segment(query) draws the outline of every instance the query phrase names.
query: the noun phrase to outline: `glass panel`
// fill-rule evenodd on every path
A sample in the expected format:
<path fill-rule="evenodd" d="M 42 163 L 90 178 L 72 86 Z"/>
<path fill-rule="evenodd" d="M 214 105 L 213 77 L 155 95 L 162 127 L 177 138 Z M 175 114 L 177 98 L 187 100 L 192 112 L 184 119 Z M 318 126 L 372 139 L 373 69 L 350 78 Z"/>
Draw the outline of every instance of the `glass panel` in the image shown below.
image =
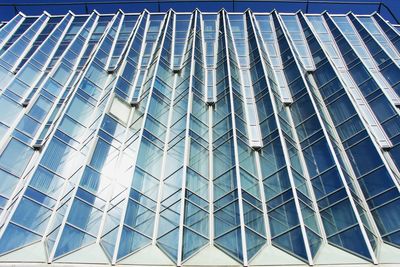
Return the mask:
<path fill-rule="evenodd" d="M 9 171 L 17 176 L 21 176 L 33 154 L 33 150 L 30 147 L 15 139 L 11 139 L 7 146 L 3 152 L 0 157 L 0 166 Z"/>

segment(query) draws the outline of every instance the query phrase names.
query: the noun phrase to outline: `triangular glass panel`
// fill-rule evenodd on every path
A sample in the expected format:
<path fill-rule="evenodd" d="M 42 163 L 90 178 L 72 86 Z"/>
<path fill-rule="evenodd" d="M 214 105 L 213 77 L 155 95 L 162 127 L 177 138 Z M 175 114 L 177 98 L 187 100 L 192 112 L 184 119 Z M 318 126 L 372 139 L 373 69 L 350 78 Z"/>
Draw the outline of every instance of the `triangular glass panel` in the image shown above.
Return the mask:
<path fill-rule="evenodd" d="M 61 227 L 59 225 L 59 227 L 49 234 L 46 239 L 47 251 L 51 252 L 55 243 L 56 239 L 58 235 L 58 233 Z"/>
<path fill-rule="evenodd" d="M 209 242 L 208 241 L 207 239 L 184 227 L 183 238 L 183 260 L 185 260 L 196 252 L 202 247 Z"/>
<path fill-rule="evenodd" d="M 216 245 L 220 247 L 230 255 L 234 257 L 236 259 L 240 261 L 243 261 L 242 240 L 241 231 L 240 233 L 240 228 L 238 228 L 234 230 L 223 235 L 215 240 Z"/>
<path fill-rule="evenodd" d="M 119 259 L 139 249 L 144 247 L 151 242 L 151 239 L 143 235 L 124 226 L 123 229 L 121 237 L 119 250 L 118 253 L 118 259 Z"/>
<path fill-rule="evenodd" d="M 367 259 L 371 260 L 371 256 L 369 253 L 369 251 L 365 241 L 362 235 L 360 227 L 357 225 L 355 226 L 329 238 L 328 237 L 328 241 L 333 243 L 338 246 L 344 248 L 353 252 Z M 357 240 L 357 242 L 354 241 Z"/>
<path fill-rule="evenodd" d="M 118 233 L 118 231 L 119 227 L 117 227 L 103 237 L 100 242 L 102 247 L 103 247 L 105 252 L 109 259 L 112 259 L 114 252 L 115 245 Z"/>
<path fill-rule="evenodd" d="M 318 251 L 321 246 L 322 242 L 322 241 L 321 237 L 316 234 L 312 231 L 310 230 L 306 227 L 307 238 L 309 243 L 310 248 L 312 256 L 314 257 Z"/>
<path fill-rule="evenodd" d="M 176 228 L 165 235 L 157 239 L 157 243 L 160 248 L 176 263 L 178 251 L 179 227 L 178 229 L 178 227 Z"/>
<path fill-rule="evenodd" d="M 17 226 L 11 223 L 10 223 L 4 233 L 1 239 L 0 240 L 0 253 L 2 254 L 9 251 L 22 247 L 35 241 L 40 240 L 41 236 L 35 234 Z"/>
<path fill-rule="evenodd" d="M 279 247 L 305 261 L 307 261 L 307 256 L 304 242 L 302 233 L 300 227 L 300 225 L 292 230 L 275 238 L 272 240 L 273 244 L 274 244 Z"/>
<path fill-rule="evenodd" d="M 246 241 L 248 260 L 252 259 L 254 255 L 256 255 L 259 250 L 263 247 L 266 242 L 266 240 L 261 236 L 257 234 L 251 230 L 246 227 L 245 231 L 246 237 Z"/>
<path fill-rule="evenodd" d="M 64 229 L 62 234 L 57 248 L 54 257 L 57 258 L 70 252 L 77 249 L 87 245 L 93 242 L 95 242 L 96 238 L 79 230 L 68 225 L 65 225 Z"/>

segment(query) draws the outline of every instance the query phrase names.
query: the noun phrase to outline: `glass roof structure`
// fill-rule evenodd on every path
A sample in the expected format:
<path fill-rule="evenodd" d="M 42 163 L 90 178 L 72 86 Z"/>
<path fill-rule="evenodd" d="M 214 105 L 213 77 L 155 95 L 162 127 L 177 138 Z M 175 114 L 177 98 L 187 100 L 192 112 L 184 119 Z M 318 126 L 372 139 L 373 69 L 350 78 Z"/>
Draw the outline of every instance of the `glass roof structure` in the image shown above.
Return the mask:
<path fill-rule="evenodd" d="M 278 266 L 341 265 L 400 264 L 400 26 L 391 24 L 379 15 L 288 13 L 226 12 L 176 12 L 172 9 L 165 12 L 99 14 L 96 10 L 87 15 L 68 14 L 31 16 L 19 13 L 11 20 L 0 25 L 0 263 L 43 263 L 157 266 Z"/>

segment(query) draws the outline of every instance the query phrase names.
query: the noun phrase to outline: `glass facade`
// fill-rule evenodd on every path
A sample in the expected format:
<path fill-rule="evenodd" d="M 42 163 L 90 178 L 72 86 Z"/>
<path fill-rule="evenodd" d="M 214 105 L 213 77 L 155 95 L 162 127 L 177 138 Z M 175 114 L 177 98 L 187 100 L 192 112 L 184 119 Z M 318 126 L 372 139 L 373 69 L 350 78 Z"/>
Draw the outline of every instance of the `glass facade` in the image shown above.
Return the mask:
<path fill-rule="evenodd" d="M 192 12 L 126 13 L 120 10 L 115 14 L 100 14 L 95 11 L 87 15 L 68 14 L 57 17 L 46 12 L 39 16 L 30 16 L 20 13 L 0 27 L 0 262 L 29 263 L 74 263 L 188 266 L 212 265 L 273 266 L 279 254 L 280 265 L 318 266 L 330 253 L 334 259 L 329 264 L 400 264 L 400 33 L 398 25 L 392 25 L 379 15 L 278 13 L 255 13 L 203 12 L 196 10 Z"/>

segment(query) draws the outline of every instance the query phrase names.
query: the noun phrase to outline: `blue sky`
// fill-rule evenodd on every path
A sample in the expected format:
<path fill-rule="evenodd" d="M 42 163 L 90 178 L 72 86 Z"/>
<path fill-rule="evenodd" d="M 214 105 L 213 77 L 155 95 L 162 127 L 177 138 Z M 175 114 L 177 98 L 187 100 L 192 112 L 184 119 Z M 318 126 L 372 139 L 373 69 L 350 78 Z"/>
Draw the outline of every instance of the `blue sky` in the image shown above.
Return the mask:
<path fill-rule="evenodd" d="M 211 2 L 171 3 L 161 3 L 159 8 L 163 11 L 173 8 L 177 11 L 190 11 L 197 7 L 203 11 L 217 11 L 223 7 L 229 11 L 233 11 L 233 2 L 219 2 L 209 1 Z M 368 14 L 377 10 L 377 5 L 364 5 L 338 4 L 310 4 L 309 9 L 309 13 L 319 13 L 327 9 L 331 13 L 345 13 L 351 10 L 357 14 Z M 306 5 L 298 3 L 278 3 L 242 2 L 240 3 L 235 3 L 235 11 L 242 11 L 250 7 L 254 11 L 269 11 L 275 8 L 281 12 L 294 12 L 301 9 L 305 12 Z M 96 9 L 102 13 L 113 13 L 119 8 L 127 12 L 139 12 L 145 8 L 151 11 L 157 11 L 159 5 L 155 3 L 138 3 L 136 4 L 113 4 L 107 5 L 93 4 L 88 6 L 88 10 Z M 16 7 L 21 11 L 28 15 L 39 14 L 46 10 L 52 14 L 65 14 L 69 8 L 76 13 L 84 13 L 86 8 L 82 5 L 58 6 L 47 5 L 36 7 Z M 68 2 L 68 0 L 0 0 L 0 3 L 40 3 Z M 400 0 L 382 0 L 392 11 L 400 21 Z M 0 20 L 8 20 L 15 15 L 15 9 L 12 7 L 0 6 Z M 390 14 L 383 7 L 380 14 L 394 23 L 394 21 Z M 362 2 L 378 2 L 381 0 L 365 0 Z M 74 2 L 84 2 L 84 0 L 70 0 Z M 334 1 L 336 0 L 327 0 L 324 2 Z M 95 2 L 95 0 L 86 0 L 88 1 Z"/>

